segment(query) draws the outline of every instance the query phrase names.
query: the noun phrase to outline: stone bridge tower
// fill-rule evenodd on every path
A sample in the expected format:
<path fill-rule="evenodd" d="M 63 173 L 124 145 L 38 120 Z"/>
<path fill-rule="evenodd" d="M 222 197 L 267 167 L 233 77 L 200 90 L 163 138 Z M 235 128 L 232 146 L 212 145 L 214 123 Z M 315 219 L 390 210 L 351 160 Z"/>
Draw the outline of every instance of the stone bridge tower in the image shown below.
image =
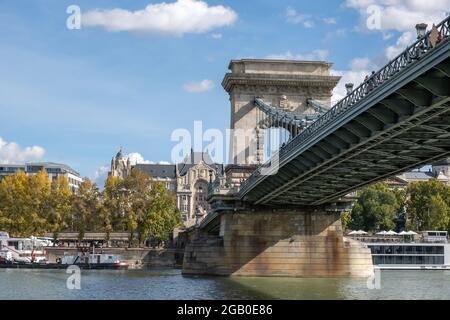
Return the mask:
<path fill-rule="evenodd" d="M 332 76 L 330 72 L 331 64 L 324 62 L 276 60 L 265 60 L 245 59 L 243 60 L 231 60 L 229 67 L 231 72 L 226 74 L 222 84 L 224 88 L 230 95 L 231 109 L 231 118 L 230 127 L 236 133 L 231 137 L 230 146 L 230 157 L 229 162 L 233 164 L 244 165 L 260 164 L 263 160 L 264 144 L 264 137 L 259 132 L 257 116 L 257 108 L 254 103 L 254 98 L 259 97 L 272 106 L 288 112 L 299 114 L 315 113 L 307 105 L 307 99 L 314 99 L 327 108 L 331 107 L 331 101 L 332 91 L 341 78 L 337 76 Z M 237 143 L 242 131 L 237 129 L 248 130 L 255 130 L 255 140 Z M 254 143 L 258 146 L 254 148 L 248 147 L 250 143 Z"/>

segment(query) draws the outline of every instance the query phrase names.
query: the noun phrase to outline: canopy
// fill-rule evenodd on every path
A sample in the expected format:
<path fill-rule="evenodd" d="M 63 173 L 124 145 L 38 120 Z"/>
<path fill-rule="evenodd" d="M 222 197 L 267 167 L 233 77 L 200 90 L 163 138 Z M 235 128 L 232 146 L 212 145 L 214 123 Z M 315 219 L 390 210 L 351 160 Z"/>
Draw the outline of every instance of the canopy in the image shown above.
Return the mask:
<path fill-rule="evenodd" d="M 410 236 L 417 235 L 417 233 L 413 231 L 409 231 L 405 233 L 407 234 L 405 235 L 412 235 Z"/>
<path fill-rule="evenodd" d="M 386 235 L 395 236 L 393 235 L 398 235 L 395 231 L 389 230 L 391 231 L 386 232 Z"/>
<path fill-rule="evenodd" d="M 359 231 L 353 231 L 348 234 L 351 235 L 365 235 L 368 233 L 362 230 L 357 230 Z"/>
<path fill-rule="evenodd" d="M 383 231 L 376 233 L 376 235 L 387 235 L 387 232 L 386 231 Z"/>

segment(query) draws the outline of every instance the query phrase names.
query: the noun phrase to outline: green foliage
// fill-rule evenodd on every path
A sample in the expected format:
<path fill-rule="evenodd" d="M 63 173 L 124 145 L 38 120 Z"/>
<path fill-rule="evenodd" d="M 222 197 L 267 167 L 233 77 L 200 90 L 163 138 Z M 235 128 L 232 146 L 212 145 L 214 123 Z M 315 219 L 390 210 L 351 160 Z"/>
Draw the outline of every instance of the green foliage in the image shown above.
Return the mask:
<path fill-rule="evenodd" d="M 89 179 L 85 179 L 81 184 L 78 190 L 77 194 L 74 198 L 71 210 L 70 222 L 69 224 L 72 230 L 77 230 L 79 234 L 78 238 L 80 242 L 82 240 L 86 231 L 96 231 L 96 228 L 102 224 L 101 220 L 102 218 L 100 213 L 102 205 L 101 200 L 101 195 L 96 185 L 92 183 Z"/>
<path fill-rule="evenodd" d="M 376 183 L 361 190 L 358 195 L 358 200 L 352 211 L 352 217 L 348 225 L 348 227 L 355 230 L 361 229 L 368 231 L 389 230 L 395 228 L 395 222 L 400 206 L 394 192 L 389 190 L 386 184 L 382 183 Z"/>
<path fill-rule="evenodd" d="M 410 184 L 407 189 L 409 196 L 407 203 L 407 214 L 408 218 L 407 223 L 409 227 L 420 231 L 433 230 L 450 230 L 450 187 L 434 179 L 425 182 L 415 182 Z"/>
<path fill-rule="evenodd" d="M 344 212 L 343 214 L 342 212 L 341 218 L 342 228 L 344 231 L 348 229 L 349 224 L 351 221 L 352 217 L 351 212 Z"/>

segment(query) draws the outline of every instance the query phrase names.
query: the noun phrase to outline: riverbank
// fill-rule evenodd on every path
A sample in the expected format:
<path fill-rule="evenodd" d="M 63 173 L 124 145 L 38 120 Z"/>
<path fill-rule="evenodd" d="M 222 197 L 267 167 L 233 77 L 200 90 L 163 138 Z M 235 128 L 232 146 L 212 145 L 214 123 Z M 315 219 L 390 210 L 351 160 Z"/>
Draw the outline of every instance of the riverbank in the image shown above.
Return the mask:
<path fill-rule="evenodd" d="M 184 249 L 163 249 L 141 248 L 103 248 L 101 249 L 96 249 L 96 252 L 101 252 L 105 254 L 118 255 L 122 262 L 128 263 L 131 269 L 160 268 L 181 268 L 183 263 Z M 49 263 L 56 263 L 56 258 L 65 255 L 77 255 L 78 249 L 74 247 L 69 248 L 67 247 L 46 247 L 45 251 L 46 253 L 46 258 Z"/>

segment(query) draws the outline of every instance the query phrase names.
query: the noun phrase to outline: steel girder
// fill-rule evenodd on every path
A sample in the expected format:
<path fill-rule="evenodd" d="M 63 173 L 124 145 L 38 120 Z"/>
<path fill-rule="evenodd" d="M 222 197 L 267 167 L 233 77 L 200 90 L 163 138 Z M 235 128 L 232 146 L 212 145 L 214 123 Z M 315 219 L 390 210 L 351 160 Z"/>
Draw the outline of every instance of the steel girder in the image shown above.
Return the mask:
<path fill-rule="evenodd" d="M 373 90 L 368 96 L 357 103 L 351 109 L 336 115 L 334 119 L 307 139 L 287 148 L 289 152 L 280 153 L 280 166 L 275 175 L 261 176 L 257 175 L 243 186 L 239 194 L 243 200 L 258 204 L 277 205 L 282 204 L 317 205 L 331 202 L 362 186 L 429 163 L 450 156 L 450 64 L 450 42 L 447 41 L 398 74 L 390 81 Z"/>

